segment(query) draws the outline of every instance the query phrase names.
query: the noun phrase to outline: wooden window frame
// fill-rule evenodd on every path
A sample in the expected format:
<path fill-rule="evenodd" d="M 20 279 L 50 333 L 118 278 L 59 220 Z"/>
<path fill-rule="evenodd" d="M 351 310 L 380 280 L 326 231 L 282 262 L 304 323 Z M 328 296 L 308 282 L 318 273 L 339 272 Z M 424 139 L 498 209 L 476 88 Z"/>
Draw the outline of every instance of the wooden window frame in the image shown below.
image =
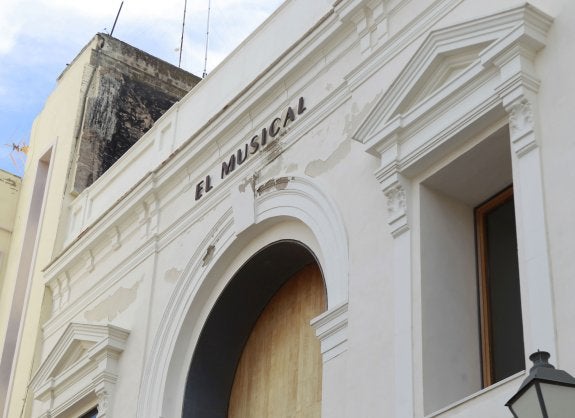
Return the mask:
<path fill-rule="evenodd" d="M 509 186 L 477 207 L 475 209 L 476 246 L 477 256 L 478 275 L 480 332 L 482 373 L 483 387 L 488 387 L 494 383 L 493 359 L 492 350 L 492 333 L 489 280 L 488 275 L 488 271 L 486 217 L 489 213 L 499 207 L 513 198 L 513 186 Z"/>

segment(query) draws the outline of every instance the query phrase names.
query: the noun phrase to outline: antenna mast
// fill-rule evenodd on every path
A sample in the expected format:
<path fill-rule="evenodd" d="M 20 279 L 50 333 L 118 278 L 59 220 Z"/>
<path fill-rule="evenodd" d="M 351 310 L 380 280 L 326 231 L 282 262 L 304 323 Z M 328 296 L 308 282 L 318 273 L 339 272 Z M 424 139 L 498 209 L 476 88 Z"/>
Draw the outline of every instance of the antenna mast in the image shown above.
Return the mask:
<path fill-rule="evenodd" d="M 207 19 L 206 40 L 205 49 L 204 68 L 202 77 L 206 77 L 207 75 L 207 62 L 208 48 L 209 34 L 210 18 L 211 4 L 211 0 L 208 0 L 208 10 Z"/>
<path fill-rule="evenodd" d="M 179 60 L 178 67 L 181 68 L 181 63 L 183 48 L 184 35 L 185 23 L 187 4 L 187 0 L 185 0 L 184 3 L 183 19 L 182 26 L 182 30 L 180 47 L 179 56 Z"/>
<path fill-rule="evenodd" d="M 110 33 L 110 36 L 112 36 L 117 22 L 119 17 L 120 13 L 121 12 L 124 1 L 122 0 L 117 14 Z"/>

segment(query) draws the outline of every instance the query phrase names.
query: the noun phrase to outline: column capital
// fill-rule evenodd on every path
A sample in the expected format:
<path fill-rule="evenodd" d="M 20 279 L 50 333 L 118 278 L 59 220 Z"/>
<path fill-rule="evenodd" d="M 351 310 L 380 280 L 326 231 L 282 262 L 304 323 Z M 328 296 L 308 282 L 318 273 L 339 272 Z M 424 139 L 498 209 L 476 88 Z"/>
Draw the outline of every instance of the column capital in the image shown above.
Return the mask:
<path fill-rule="evenodd" d="M 107 416 L 109 411 L 111 402 L 111 398 L 110 394 L 107 390 L 104 389 L 96 391 L 96 395 L 98 400 L 98 413 L 97 418 L 102 418 Z"/>
<path fill-rule="evenodd" d="M 535 102 L 526 97 L 515 100 L 506 107 L 509 117 L 509 130 L 512 149 L 518 157 L 521 157 L 537 147 L 536 134 L 536 118 L 534 109 Z"/>
<path fill-rule="evenodd" d="M 400 182 L 396 182 L 384 190 L 384 193 L 387 199 L 388 223 L 392 229 L 392 234 L 395 238 L 409 229 L 408 223 L 406 190 Z"/>

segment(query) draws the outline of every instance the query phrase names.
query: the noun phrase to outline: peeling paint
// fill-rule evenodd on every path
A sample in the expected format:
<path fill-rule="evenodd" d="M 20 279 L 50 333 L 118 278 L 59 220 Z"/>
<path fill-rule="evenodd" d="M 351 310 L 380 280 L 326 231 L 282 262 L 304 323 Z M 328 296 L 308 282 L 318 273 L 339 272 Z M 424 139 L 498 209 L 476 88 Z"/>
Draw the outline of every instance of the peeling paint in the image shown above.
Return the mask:
<path fill-rule="evenodd" d="M 202 267 L 204 267 L 210 262 L 213 257 L 215 251 L 215 247 L 214 245 L 210 245 L 207 250 L 202 260 Z"/>
<path fill-rule="evenodd" d="M 259 187 L 257 189 L 257 194 L 260 195 L 272 189 L 277 190 L 284 190 L 287 186 L 292 179 L 293 181 L 293 177 L 281 177 L 276 179 L 271 179 Z"/>
<path fill-rule="evenodd" d="M 277 140 L 272 143 L 264 148 L 265 153 L 265 164 L 269 164 L 272 162 L 282 154 L 283 151 L 282 142 Z"/>
<path fill-rule="evenodd" d="M 298 169 L 298 165 L 294 163 L 290 163 L 286 169 L 286 173 L 291 173 L 297 170 Z"/>
<path fill-rule="evenodd" d="M 290 180 L 290 179 L 286 177 L 283 177 L 276 180 L 275 186 L 277 190 L 284 190 L 287 186 Z"/>
<path fill-rule="evenodd" d="M 305 170 L 305 174 L 311 177 L 316 177 L 333 168 L 337 165 L 348 155 L 351 150 L 351 140 L 347 139 L 349 140 L 344 140 L 328 158 L 324 160 L 316 160 L 311 162 L 307 165 Z"/>
<path fill-rule="evenodd" d="M 249 183 L 248 179 L 246 179 L 246 180 L 239 184 L 238 189 L 240 193 L 244 193 L 246 188 Z"/>
<path fill-rule="evenodd" d="M 255 190 L 255 183 L 256 183 L 259 176 L 259 172 L 255 172 L 251 177 L 247 178 L 241 183 L 239 184 L 238 189 L 240 193 L 244 193 L 245 192 L 248 185 L 251 186 L 252 192 Z"/>
<path fill-rule="evenodd" d="M 84 315 L 86 319 L 91 322 L 96 322 L 104 320 L 110 321 L 116 318 L 121 313 L 124 311 L 136 300 L 139 286 L 141 281 L 141 279 L 130 288 L 126 288 L 122 287 L 118 289 L 104 300 L 90 310 L 86 311 Z"/>
<path fill-rule="evenodd" d="M 374 107 L 379 101 L 383 94 L 383 92 L 380 92 L 370 101 L 364 104 L 360 109 L 357 103 L 353 103 L 351 108 L 351 112 L 345 116 L 345 123 L 343 132 L 345 137 L 351 137 L 364 119 L 368 116 L 367 115 Z"/>
<path fill-rule="evenodd" d="M 175 283 L 178 279 L 182 271 L 174 267 L 166 271 L 164 275 L 164 280 L 169 283 Z"/>
<path fill-rule="evenodd" d="M 254 196 L 256 191 L 256 187 L 257 179 L 258 181 L 260 175 L 259 172 L 257 172 L 251 177 L 251 181 L 250 183 L 252 191 L 254 194 Z"/>

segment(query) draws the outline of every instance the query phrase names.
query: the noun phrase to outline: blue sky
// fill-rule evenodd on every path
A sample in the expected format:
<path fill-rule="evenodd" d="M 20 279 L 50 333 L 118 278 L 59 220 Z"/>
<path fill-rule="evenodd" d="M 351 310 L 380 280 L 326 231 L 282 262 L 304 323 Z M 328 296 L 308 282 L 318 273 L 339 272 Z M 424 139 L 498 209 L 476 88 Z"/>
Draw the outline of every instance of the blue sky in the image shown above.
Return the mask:
<path fill-rule="evenodd" d="M 25 157 L 20 153 L 12 151 L 12 144 L 27 144 L 34 118 L 40 111 L 46 99 L 55 86 L 57 77 L 88 41 L 98 32 L 109 32 L 122 0 L 2 0 L 0 11 L 0 25 L 3 29 L 0 46 L 0 169 L 22 175 Z M 176 65 L 178 62 L 184 0 L 125 0 L 113 36 Z M 282 0 L 211 0 L 210 36 L 207 68 L 209 72 L 236 46 L 281 4 Z M 187 0 L 186 25 L 182 62 L 182 68 L 201 76 L 203 69 L 208 0 Z"/>

